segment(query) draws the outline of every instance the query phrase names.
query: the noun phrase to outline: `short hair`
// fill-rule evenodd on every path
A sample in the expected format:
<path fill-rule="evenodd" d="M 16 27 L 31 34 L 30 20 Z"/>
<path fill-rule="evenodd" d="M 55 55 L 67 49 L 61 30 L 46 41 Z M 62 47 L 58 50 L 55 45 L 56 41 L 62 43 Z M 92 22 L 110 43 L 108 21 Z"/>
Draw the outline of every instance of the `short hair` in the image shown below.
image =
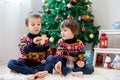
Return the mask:
<path fill-rule="evenodd" d="M 72 19 L 65 19 L 65 20 L 61 22 L 60 28 L 66 27 L 71 29 L 69 30 L 71 30 L 73 34 L 77 35 L 79 30 L 79 24 L 77 23 L 78 22 Z"/>
<path fill-rule="evenodd" d="M 42 22 L 42 18 L 40 14 L 32 11 L 33 12 L 29 12 L 25 20 L 25 25 L 28 25 L 29 19 L 31 17 L 40 18 Z"/>

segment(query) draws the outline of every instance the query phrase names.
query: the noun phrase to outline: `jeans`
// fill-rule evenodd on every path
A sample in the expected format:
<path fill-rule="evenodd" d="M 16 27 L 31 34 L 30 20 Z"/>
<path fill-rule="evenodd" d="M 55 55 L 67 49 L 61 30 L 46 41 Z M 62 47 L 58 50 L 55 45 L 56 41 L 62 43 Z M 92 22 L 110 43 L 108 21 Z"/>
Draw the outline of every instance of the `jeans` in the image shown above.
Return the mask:
<path fill-rule="evenodd" d="M 45 64 L 38 63 L 26 61 L 27 60 L 24 60 L 20 59 L 16 60 L 13 59 L 9 61 L 7 67 L 8 65 L 8 69 L 9 68 L 12 70 L 16 71 L 17 73 L 28 74 L 33 74 L 39 71 L 44 71 L 47 70 L 50 74 L 52 72 L 52 68 L 50 64 L 48 62 L 47 64 L 47 60 Z"/>
<path fill-rule="evenodd" d="M 62 74 L 65 76 L 71 72 L 71 71 L 75 72 L 79 72 L 80 71 L 84 73 L 82 74 L 92 74 L 94 72 L 94 68 L 92 64 L 87 64 L 82 68 L 81 68 L 76 65 L 74 65 L 74 68 L 72 70 L 67 67 L 66 65 L 66 61 L 62 61 Z M 51 55 L 50 54 L 47 58 L 47 61 L 51 64 L 52 68 L 53 70 L 54 68 L 56 63 L 61 59 L 60 56 L 55 57 Z"/>

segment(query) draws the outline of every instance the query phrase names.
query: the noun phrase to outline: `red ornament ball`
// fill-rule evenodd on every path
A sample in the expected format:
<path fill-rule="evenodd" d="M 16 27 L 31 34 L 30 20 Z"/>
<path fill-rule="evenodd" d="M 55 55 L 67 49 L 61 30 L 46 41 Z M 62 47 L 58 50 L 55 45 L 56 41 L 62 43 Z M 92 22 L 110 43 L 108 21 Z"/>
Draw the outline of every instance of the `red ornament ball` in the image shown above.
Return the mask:
<path fill-rule="evenodd" d="M 78 2 L 76 1 L 78 0 L 73 0 L 74 3 Z"/>
<path fill-rule="evenodd" d="M 82 16 L 81 19 L 81 20 L 85 21 L 86 20 L 86 16 Z"/>
<path fill-rule="evenodd" d="M 56 16 L 56 21 L 59 21 L 60 19 L 60 17 L 58 16 Z"/>
<path fill-rule="evenodd" d="M 49 14 L 50 13 L 50 9 L 46 9 L 45 12 Z"/>
<path fill-rule="evenodd" d="M 82 29 L 82 32 L 86 32 L 86 28 L 84 26 Z"/>
<path fill-rule="evenodd" d="M 72 16 L 68 15 L 67 18 L 68 19 L 72 19 Z"/>
<path fill-rule="evenodd" d="M 90 23 L 91 21 L 93 24 L 94 20 L 95 19 L 90 19 Z"/>

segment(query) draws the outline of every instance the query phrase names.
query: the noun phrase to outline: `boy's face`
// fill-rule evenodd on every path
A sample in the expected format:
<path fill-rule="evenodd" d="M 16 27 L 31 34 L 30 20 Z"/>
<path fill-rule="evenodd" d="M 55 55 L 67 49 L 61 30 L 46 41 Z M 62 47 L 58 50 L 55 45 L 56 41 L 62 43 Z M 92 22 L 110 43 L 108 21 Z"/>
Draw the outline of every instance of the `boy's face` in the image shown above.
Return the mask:
<path fill-rule="evenodd" d="M 26 26 L 30 33 L 34 34 L 38 34 L 40 32 L 41 28 L 41 18 L 30 17 L 28 21 L 28 25 L 26 25 Z"/>
<path fill-rule="evenodd" d="M 75 36 L 74 35 L 70 28 L 69 28 L 65 26 L 62 28 L 61 29 L 61 35 L 64 40 L 71 39 Z"/>

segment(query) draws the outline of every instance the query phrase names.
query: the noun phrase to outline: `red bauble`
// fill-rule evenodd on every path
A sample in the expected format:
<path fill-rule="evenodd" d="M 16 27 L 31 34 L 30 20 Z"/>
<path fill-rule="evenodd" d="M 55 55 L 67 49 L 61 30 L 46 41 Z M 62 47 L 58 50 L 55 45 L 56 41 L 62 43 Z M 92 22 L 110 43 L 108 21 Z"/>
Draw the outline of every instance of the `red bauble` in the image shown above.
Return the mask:
<path fill-rule="evenodd" d="M 86 21 L 84 20 L 86 20 L 86 16 L 82 16 L 81 19 L 82 20 Z"/>
<path fill-rule="evenodd" d="M 74 3 L 78 2 L 76 1 L 78 0 L 73 0 Z"/>
<path fill-rule="evenodd" d="M 82 29 L 82 32 L 86 32 L 86 28 L 84 26 Z"/>
<path fill-rule="evenodd" d="M 45 12 L 49 14 L 50 13 L 50 9 L 46 9 Z"/>
<path fill-rule="evenodd" d="M 56 18 L 56 21 L 59 21 L 60 19 L 60 17 L 58 15 Z"/>
<path fill-rule="evenodd" d="M 68 19 L 72 19 L 72 16 L 68 15 L 67 18 Z"/>
<path fill-rule="evenodd" d="M 93 24 L 94 20 L 94 19 L 90 19 L 90 20 Z"/>

